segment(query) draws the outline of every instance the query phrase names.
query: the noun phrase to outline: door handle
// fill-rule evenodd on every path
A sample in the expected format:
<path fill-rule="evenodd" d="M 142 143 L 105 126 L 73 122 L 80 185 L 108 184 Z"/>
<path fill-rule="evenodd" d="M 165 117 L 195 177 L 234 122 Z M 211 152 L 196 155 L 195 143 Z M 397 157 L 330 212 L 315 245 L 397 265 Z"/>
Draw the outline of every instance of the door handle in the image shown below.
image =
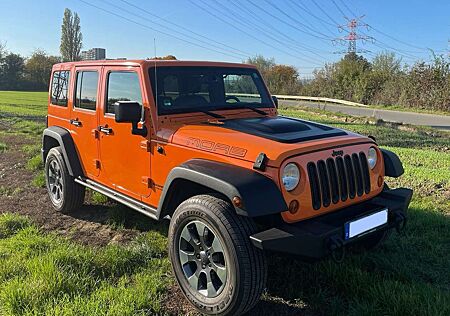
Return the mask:
<path fill-rule="evenodd" d="M 108 135 L 112 134 L 113 131 L 112 128 L 109 128 L 105 126 L 99 126 L 98 128 L 100 132 L 104 133 L 104 134 Z"/>
<path fill-rule="evenodd" d="M 73 125 L 79 127 L 82 125 L 81 121 L 80 121 L 77 119 L 72 119 L 68 122 Z"/>

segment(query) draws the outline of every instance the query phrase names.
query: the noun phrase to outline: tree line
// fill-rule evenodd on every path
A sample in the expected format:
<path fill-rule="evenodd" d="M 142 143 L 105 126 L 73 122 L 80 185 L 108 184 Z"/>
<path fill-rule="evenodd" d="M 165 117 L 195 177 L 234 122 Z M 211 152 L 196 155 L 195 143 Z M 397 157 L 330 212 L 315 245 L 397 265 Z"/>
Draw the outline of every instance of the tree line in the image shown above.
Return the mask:
<path fill-rule="evenodd" d="M 265 79 L 271 93 L 276 94 L 298 95 L 328 97 L 375 105 L 391 105 L 403 107 L 409 107 L 450 112 L 450 59 L 443 56 L 433 55 L 432 61 L 428 63 L 419 61 L 410 66 L 403 64 L 401 59 L 397 58 L 394 53 L 385 52 L 379 54 L 371 61 L 357 54 L 347 54 L 340 60 L 334 63 L 327 64 L 321 69 L 313 72 L 313 79 L 307 80 L 300 79 L 297 69 L 288 65 L 280 65 L 275 63 L 274 59 L 266 58 L 260 56 L 249 58 L 246 62 L 257 66 Z"/>
<path fill-rule="evenodd" d="M 61 35 L 60 50 L 61 56 L 55 56 L 47 54 L 44 50 L 37 49 L 27 58 L 13 52 L 9 52 L 6 48 L 6 45 L 0 42 L 0 90 L 17 90 L 44 91 L 48 89 L 50 74 L 53 65 L 60 62 L 73 61 L 81 60 L 82 37 L 80 19 L 77 13 L 72 13 L 72 11 L 66 8 L 65 10 L 61 27 Z"/>

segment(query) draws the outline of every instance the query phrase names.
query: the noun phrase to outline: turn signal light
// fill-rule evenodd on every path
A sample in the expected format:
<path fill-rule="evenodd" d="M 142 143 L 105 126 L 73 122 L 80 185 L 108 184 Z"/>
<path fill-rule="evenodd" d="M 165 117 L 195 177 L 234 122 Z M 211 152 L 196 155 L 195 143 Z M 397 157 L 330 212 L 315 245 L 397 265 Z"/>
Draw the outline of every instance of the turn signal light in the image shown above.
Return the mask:
<path fill-rule="evenodd" d="M 377 183 L 380 188 L 383 184 L 383 180 L 382 176 L 379 176 L 378 179 L 378 183 Z"/>
<path fill-rule="evenodd" d="M 236 196 L 234 197 L 233 197 L 232 201 L 234 206 L 239 207 L 243 206 L 242 205 L 242 201 L 240 197 Z"/>
<path fill-rule="evenodd" d="M 296 200 L 292 200 L 289 205 L 289 211 L 291 214 L 295 214 L 298 211 L 299 207 L 299 202 Z"/>

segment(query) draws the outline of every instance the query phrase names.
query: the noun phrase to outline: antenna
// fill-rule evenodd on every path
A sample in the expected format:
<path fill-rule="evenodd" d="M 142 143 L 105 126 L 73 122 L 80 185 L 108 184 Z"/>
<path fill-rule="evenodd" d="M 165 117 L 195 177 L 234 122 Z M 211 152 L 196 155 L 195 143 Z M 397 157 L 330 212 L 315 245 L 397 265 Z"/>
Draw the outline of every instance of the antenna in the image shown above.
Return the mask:
<path fill-rule="evenodd" d="M 158 86 L 157 69 L 157 65 L 156 44 L 156 38 L 154 38 L 154 63 L 155 85 L 155 97 L 156 107 L 158 107 Z"/>

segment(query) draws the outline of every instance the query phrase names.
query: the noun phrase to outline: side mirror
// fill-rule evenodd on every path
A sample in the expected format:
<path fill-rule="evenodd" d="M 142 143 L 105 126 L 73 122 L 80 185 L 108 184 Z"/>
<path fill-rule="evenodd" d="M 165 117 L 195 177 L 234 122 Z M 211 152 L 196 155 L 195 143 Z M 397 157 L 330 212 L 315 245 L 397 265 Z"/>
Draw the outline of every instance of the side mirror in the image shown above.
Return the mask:
<path fill-rule="evenodd" d="M 278 98 L 276 96 L 272 96 L 272 99 L 274 103 L 276 108 L 278 108 Z"/>
<path fill-rule="evenodd" d="M 138 127 L 138 123 L 141 121 L 143 108 L 138 102 L 132 101 L 119 101 L 114 103 L 115 117 L 115 121 L 118 123 L 132 123 L 132 128 L 131 133 L 134 135 L 140 135 L 145 137 L 147 134 L 147 129 L 145 125 L 141 128 Z"/>
<path fill-rule="evenodd" d="M 136 122 L 136 123 L 140 121 L 142 116 L 142 107 L 139 103 L 132 101 L 119 101 L 114 103 L 115 117 L 115 121 L 119 123 L 132 123 Z"/>

